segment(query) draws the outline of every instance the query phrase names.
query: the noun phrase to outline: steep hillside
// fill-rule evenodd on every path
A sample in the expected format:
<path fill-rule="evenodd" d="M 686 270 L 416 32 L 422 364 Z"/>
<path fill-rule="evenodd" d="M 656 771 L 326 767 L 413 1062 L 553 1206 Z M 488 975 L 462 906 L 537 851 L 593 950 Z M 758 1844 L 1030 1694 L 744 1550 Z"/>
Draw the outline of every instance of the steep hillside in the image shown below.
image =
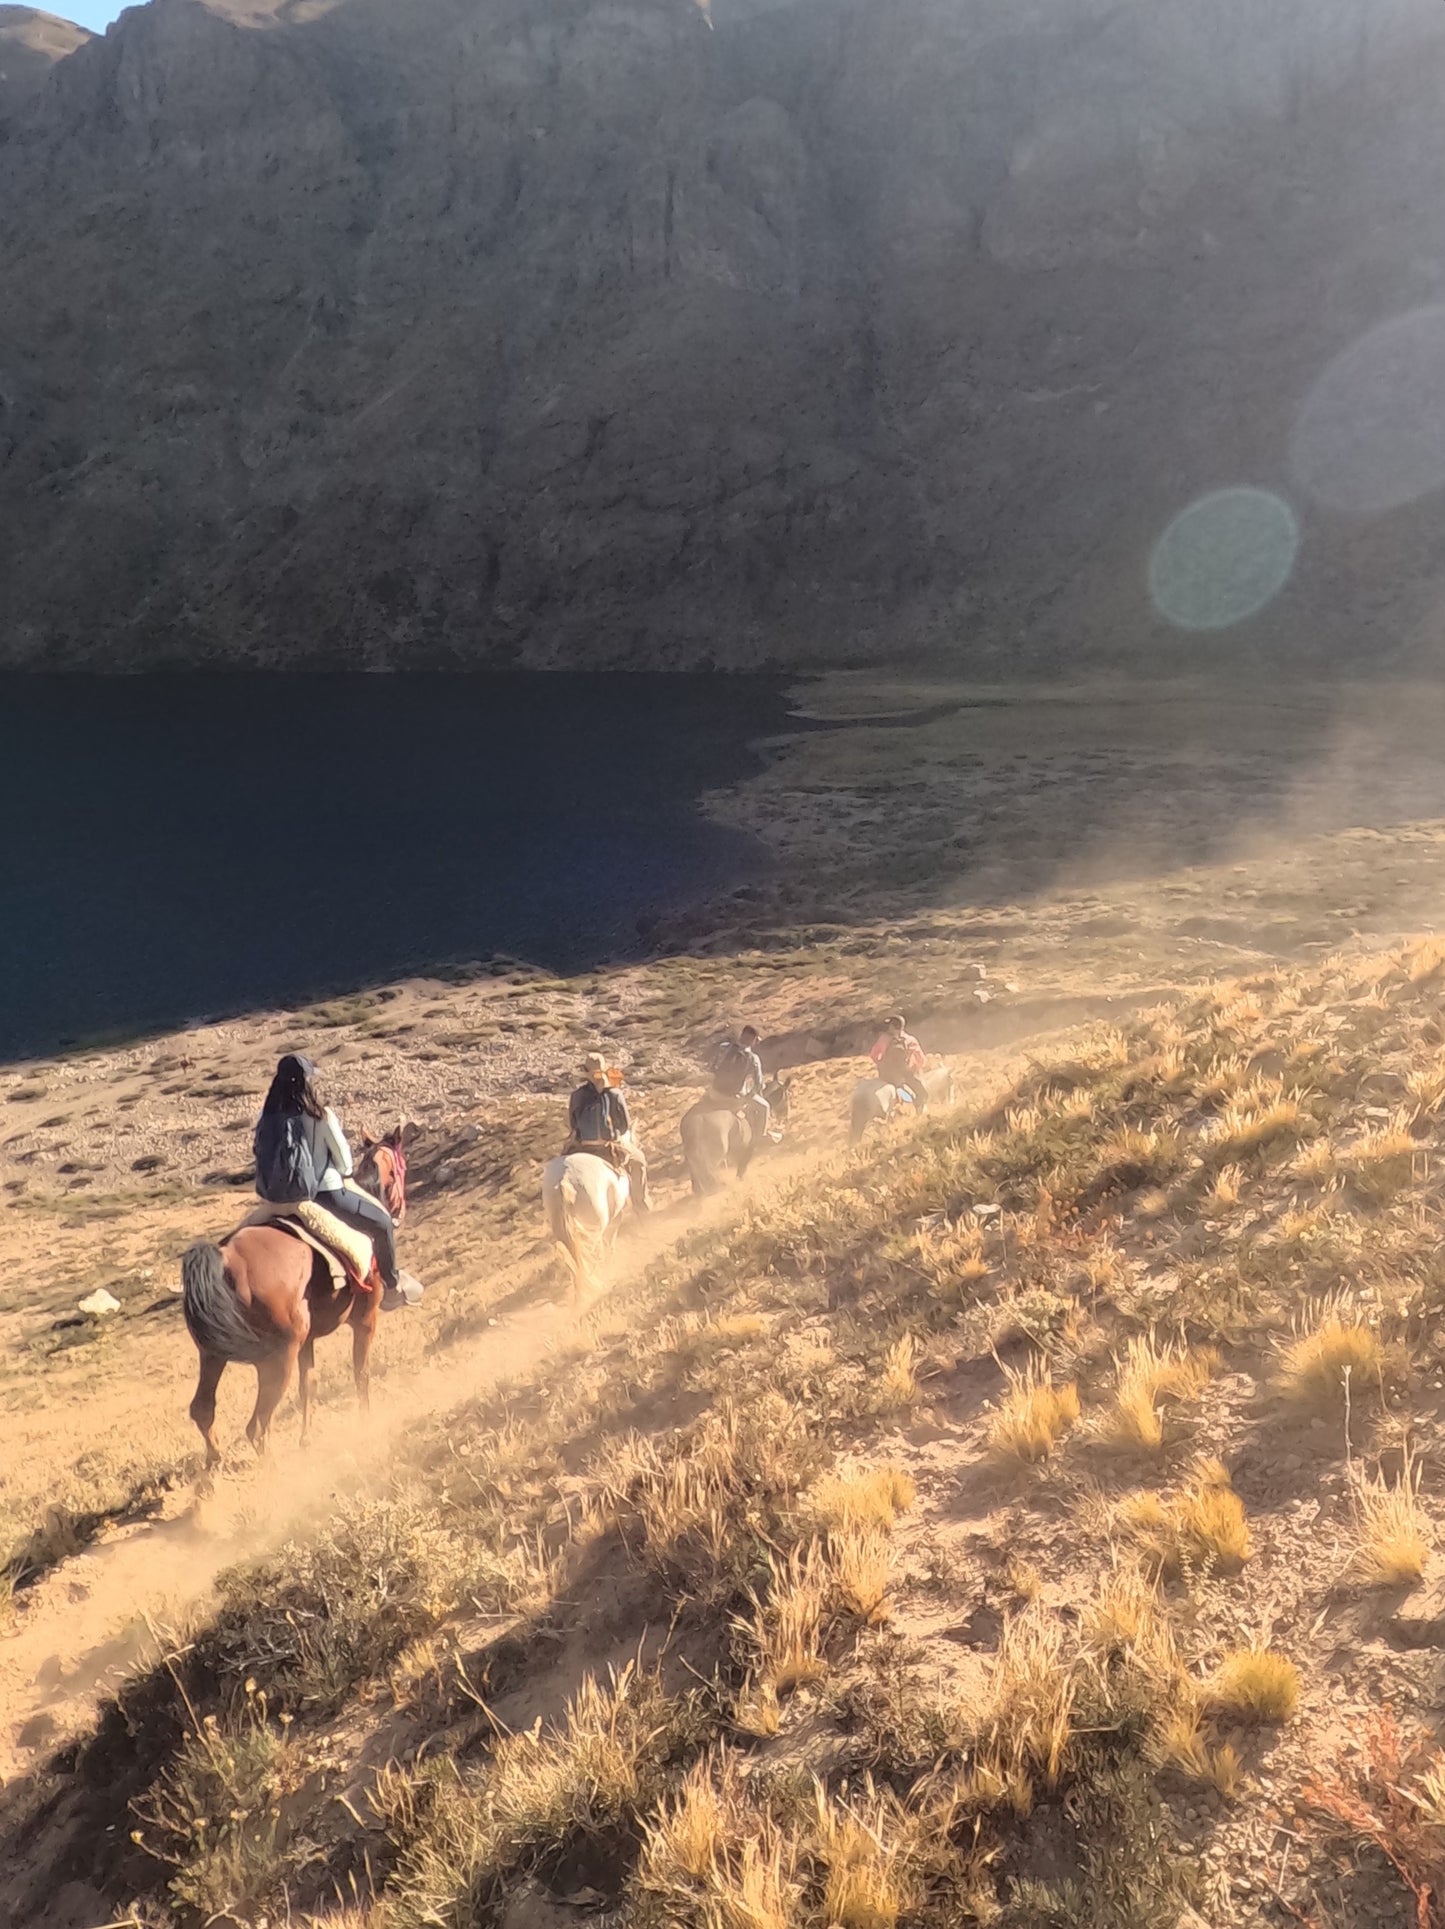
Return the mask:
<path fill-rule="evenodd" d="M 1445 945 L 1435 941 L 1183 993 L 1125 1025 L 1063 1038 L 1006 1090 L 753 1194 L 656 1256 L 504 1385 L 476 1345 L 445 1404 L 363 1454 L 351 1425 L 278 1473 L 221 1476 L 253 1531 L 310 1488 L 305 1530 L 220 1574 L 214 1603 L 188 1627 L 147 1630 L 152 1655 L 86 1737 L 4 1797 L 2 1904 L 17 1929 L 304 1922 L 321 1929 L 548 1929 L 588 1921 L 687 1929 L 1229 1929 L 1240 1924 L 1435 1925 L 1445 1871 L 1441 1693 L 1441 1268 L 1435 1240 L 1445 1096 Z M 495 1212 L 494 1186 L 470 1177 L 469 1212 Z"/>
<path fill-rule="evenodd" d="M 1367 516 L 1316 515 L 1290 475 L 1290 442 L 1320 371 L 1375 323 L 1440 298 L 1445 19 L 1429 0 L 1029 0 L 808 0 L 776 9 L 734 0 L 541 0 L 327 0 L 303 7 L 154 0 L 75 53 L 6 123 L 0 170 L 0 322 L 0 663 L 125 665 L 158 661 L 746 665 L 947 653 L 952 661 L 1164 660 L 1183 646 L 1150 611 L 1145 560 L 1171 514 L 1221 483 L 1283 487 L 1306 524 L 1293 581 L 1237 640 L 1287 654 L 1381 653 L 1428 637 L 1439 587 L 1428 449 L 1409 487 Z M 1418 367 L 1387 365 L 1413 397 Z"/>

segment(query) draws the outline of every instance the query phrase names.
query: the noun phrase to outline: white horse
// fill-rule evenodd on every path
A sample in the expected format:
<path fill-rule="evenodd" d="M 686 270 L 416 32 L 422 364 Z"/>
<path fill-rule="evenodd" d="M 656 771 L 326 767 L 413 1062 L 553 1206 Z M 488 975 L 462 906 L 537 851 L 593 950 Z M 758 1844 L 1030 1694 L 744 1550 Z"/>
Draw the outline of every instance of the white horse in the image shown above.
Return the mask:
<path fill-rule="evenodd" d="M 630 1183 L 625 1171 L 618 1172 L 605 1158 L 584 1152 L 553 1158 L 543 1169 L 543 1203 L 549 1229 L 573 1278 L 574 1298 L 596 1281 L 601 1268 L 613 1251 L 619 1221 L 630 1199 Z"/>
<path fill-rule="evenodd" d="M 916 1109 L 897 1086 L 874 1077 L 858 1081 L 854 1089 L 850 1114 L 850 1144 L 857 1144 L 871 1124 L 880 1122 L 901 1111 L 912 1112 Z M 953 1075 L 950 1067 L 942 1065 L 921 1074 L 920 1081 L 930 1106 L 951 1103 L 954 1095 Z"/>

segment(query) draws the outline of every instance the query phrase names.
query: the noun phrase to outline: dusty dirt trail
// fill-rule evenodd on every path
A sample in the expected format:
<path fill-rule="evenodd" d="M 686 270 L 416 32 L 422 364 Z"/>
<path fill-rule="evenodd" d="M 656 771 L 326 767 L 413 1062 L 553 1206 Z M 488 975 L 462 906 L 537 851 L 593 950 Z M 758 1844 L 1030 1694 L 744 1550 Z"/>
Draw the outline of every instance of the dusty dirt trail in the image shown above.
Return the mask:
<path fill-rule="evenodd" d="M 575 1328 L 576 1314 L 566 1303 L 549 1303 L 527 1308 L 450 1352 L 442 1363 L 385 1383 L 366 1419 L 345 1399 L 319 1411 L 311 1442 L 301 1449 L 288 1407 L 265 1462 L 255 1462 L 241 1443 L 212 1483 L 189 1482 L 169 1496 L 158 1517 L 114 1532 L 110 1538 L 60 1563 L 30 1590 L 20 1627 L 0 1643 L 0 1782 L 28 1770 L 92 1715 L 96 1700 L 211 1601 L 217 1576 L 236 1562 L 259 1555 L 321 1523 L 343 1497 L 374 1481 L 394 1442 L 410 1422 L 525 1371 Z"/>
<path fill-rule="evenodd" d="M 226 1465 L 210 1485 L 191 1479 L 173 1489 L 150 1519 L 110 1530 L 106 1539 L 58 1563 L 28 1590 L 19 1628 L 0 1640 L 0 1784 L 30 1771 L 93 1718 L 98 1701 L 149 1656 L 174 1645 L 189 1621 L 212 1604 L 217 1576 L 235 1563 L 261 1555 L 317 1527 L 343 1498 L 373 1482 L 406 1426 L 533 1369 L 551 1349 L 616 1327 L 607 1295 L 698 1231 L 725 1225 L 810 1174 L 823 1175 L 843 1158 L 840 1101 L 852 1074 L 829 1066 L 804 1079 L 798 1143 L 757 1163 L 746 1183 L 703 1201 L 677 1196 L 644 1220 L 630 1222 L 599 1290 L 581 1304 L 573 1300 L 558 1266 L 535 1256 L 498 1268 L 472 1310 L 482 1329 L 385 1376 L 375 1389 L 370 1417 L 358 1415 L 343 1368 L 323 1348 L 321 1393 L 311 1442 L 303 1452 L 296 1436 L 293 1397 L 288 1395 L 267 1461 L 255 1463 L 242 1440 L 232 1439 Z M 953 1062 L 971 1106 L 1005 1083 L 1019 1061 L 1017 1047 Z M 235 1367 L 222 1383 L 235 1407 L 238 1383 L 249 1405 L 254 1376 Z M 182 1411 L 190 1389 L 165 1370 L 164 1398 Z"/>

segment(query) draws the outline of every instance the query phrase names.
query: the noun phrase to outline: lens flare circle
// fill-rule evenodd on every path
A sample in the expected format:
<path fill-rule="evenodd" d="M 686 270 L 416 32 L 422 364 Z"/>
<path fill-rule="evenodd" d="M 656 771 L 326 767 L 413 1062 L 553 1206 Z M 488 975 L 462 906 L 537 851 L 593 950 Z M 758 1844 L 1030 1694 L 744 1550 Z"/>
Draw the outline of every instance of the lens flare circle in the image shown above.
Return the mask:
<path fill-rule="evenodd" d="M 1291 442 L 1291 468 L 1300 486 L 1324 506 L 1350 514 L 1381 514 L 1445 487 L 1445 306 L 1417 309 L 1374 327 L 1326 366 L 1307 398 L 1297 420 Z"/>
<path fill-rule="evenodd" d="M 1250 486 L 1234 486 L 1211 493 L 1190 504 L 1168 525 L 1154 547 L 1149 564 L 1149 590 L 1159 612 L 1178 627 L 1195 631 L 1224 630 L 1259 612 L 1282 589 L 1292 572 L 1300 544 L 1299 524 L 1289 504 L 1273 492 Z"/>

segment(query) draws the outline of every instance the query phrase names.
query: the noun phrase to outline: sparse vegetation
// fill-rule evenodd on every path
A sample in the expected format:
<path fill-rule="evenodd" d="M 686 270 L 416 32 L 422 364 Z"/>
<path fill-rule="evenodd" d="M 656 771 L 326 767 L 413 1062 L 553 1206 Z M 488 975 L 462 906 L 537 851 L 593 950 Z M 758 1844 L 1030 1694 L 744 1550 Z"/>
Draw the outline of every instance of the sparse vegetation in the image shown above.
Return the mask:
<path fill-rule="evenodd" d="M 1415 1039 L 1410 973 L 1393 964 L 1358 999 L 1370 1066 L 1321 1024 L 1315 981 L 1268 973 L 1072 1041 L 1067 1061 L 1036 1066 L 979 1120 L 932 1115 L 800 1184 L 739 1194 L 598 1303 L 586 1326 L 517 1377 L 405 1430 L 285 1547 L 222 1577 L 219 1602 L 160 1673 L 125 1691 L 137 1768 L 117 1811 L 141 1836 L 140 1906 L 157 1929 L 193 1929 L 205 1916 L 335 1923 L 338 1879 L 358 1929 L 470 1929 L 530 1885 L 655 1929 L 934 1929 L 957 1922 L 1128 1929 L 1174 1919 L 1185 1881 L 1172 1860 L 1170 1814 L 1189 1802 L 1202 1843 L 1252 1814 L 1280 1723 L 1313 1721 L 1314 1618 L 1343 1574 L 1342 1526 L 1356 1579 L 1407 1584 L 1425 1572 L 1435 1507 L 1412 1456 L 1395 1472 L 1407 1410 L 1429 1425 L 1439 1274 L 1432 1257 L 1430 1166 L 1403 1120 L 1431 1117 L 1442 1037 Z M 1438 1829 L 1445 1769 L 1412 1755 L 1399 1798 L 1319 1775 L 1313 1824 L 1409 1859 Z M 1324 1464 L 1346 1482 L 1351 1511 L 1303 1511 Z M 1021 1877 L 1037 1835 L 1065 1872 Z M 812 1076 L 835 1111 L 846 1067 Z M 1398 1060 L 1417 1043 L 1426 1067 L 1409 1087 Z M 1376 1075 L 1389 1024 L 1403 1041 Z M 1381 1403 L 1408 1380 L 1411 1409 Z"/>

